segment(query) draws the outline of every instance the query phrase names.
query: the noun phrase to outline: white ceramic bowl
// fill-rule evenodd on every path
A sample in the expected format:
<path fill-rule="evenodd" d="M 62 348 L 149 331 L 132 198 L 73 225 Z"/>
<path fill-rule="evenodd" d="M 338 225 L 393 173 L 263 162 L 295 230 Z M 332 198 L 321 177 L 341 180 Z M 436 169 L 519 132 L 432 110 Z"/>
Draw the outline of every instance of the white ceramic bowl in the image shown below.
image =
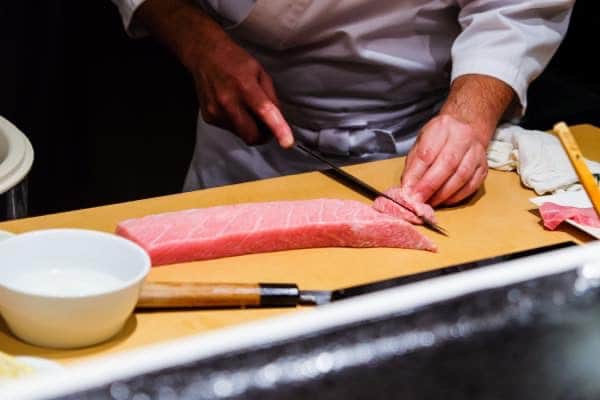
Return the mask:
<path fill-rule="evenodd" d="M 32 145 L 26 136 L 12 124 L 4 118 L 0 116 L 0 195 L 18 184 L 28 173 L 31 168 L 33 162 L 34 156 Z"/>
<path fill-rule="evenodd" d="M 109 339 L 122 328 L 135 306 L 142 283 L 150 268 L 150 259 L 146 252 L 136 244 L 118 236 L 102 232 L 76 229 L 53 229 L 28 232 L 17 235 L 7 240 L 0 241 L 0 311 L 12 332 L 21 339 L 39 346 L 59 348 L 71 348 L 87 346 Z"/>

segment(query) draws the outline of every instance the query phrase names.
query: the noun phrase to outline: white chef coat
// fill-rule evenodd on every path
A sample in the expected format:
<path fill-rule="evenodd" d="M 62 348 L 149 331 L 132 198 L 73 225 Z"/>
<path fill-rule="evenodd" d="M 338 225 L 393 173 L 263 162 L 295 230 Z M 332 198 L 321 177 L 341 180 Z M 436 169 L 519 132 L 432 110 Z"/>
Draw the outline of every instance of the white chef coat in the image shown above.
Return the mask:
<path fill-rule="evenodd" d="M 223 25 L 225 29 L 262 64 L 273 79 L 284 114 L 296 138 L 342 164 L 407 154 L 414 141 L 419 128 L 439 111 L 452 80 L 466 74 L 483 74 L 498 78 L 513 88 L 524 111 L 527 87 L 543 69 L 558 46 L 566 30 L 574 0 L 408 0 L 397 2 L 357 0 L 199 0 L 198 4 Z M 324 167 L 298 151 L 281 149 L 274 140 L 259 146 L 249 147 L 236 137 L 221 129 L 205 123 L 200 116 L 195 154 L 186 181 L 185 190 L 214 186 L 304 171 Z M 114 0 L 118 5 L 131 35 L 144 35 L 143 29 L 131 25 L 132 13 L 144 0 Z"/>

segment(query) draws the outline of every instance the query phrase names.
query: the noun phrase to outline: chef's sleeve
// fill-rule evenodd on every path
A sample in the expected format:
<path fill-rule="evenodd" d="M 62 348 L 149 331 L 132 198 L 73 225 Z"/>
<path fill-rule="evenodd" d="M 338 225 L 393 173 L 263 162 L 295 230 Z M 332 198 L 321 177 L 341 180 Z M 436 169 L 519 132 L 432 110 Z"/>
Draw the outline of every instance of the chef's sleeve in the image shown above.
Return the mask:
<path fill-rule="evenodd" d="M 137 9 L 146 0 L 111 0 L 118 8 L 125 28 L 128 34 L 133 37 L 142 37 L 147 35 L 148 33 L 143 27 L 133 21 L 132 21 L 134 14 Z"/>
<path fill-rule="evenodd" d="M 466 74 L 481 74 L 495 77 L 512 87 L 519 99 L 523 114 L 527 104 L 527 87 L 543 70 L 557 49 L 567 29 L 574 0 L 458 0 L 459 7 L 458 20 L 462 29 L 452 46 L 452 80 Z"/>

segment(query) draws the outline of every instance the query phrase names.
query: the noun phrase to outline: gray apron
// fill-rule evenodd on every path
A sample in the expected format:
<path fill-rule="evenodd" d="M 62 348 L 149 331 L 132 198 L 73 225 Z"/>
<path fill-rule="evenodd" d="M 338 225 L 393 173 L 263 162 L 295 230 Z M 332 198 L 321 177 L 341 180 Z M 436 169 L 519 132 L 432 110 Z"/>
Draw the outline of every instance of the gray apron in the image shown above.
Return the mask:
<path fill-rule="evenodd" d="M 225 29 L 262 64 L 273 79 L 285 118 L 292 128 L 296 140 L 318 150 L 340 165 L 388 158 L 406 154 L 414 143 L 419 128 L 437 113 L 447 92 L 450 79 L 450 47 L 459 30 L 453 9 L 435 1 L 373 2 L 366 0 L 304 0 L 284 1 L 258 0 L 243 21 Z M 249 146 L 230 132 L 208 124 L 199 116 L 195 151 L 183 190 L 191 190 L 326 168 L 299 151 L 281 149 L 274 139 L 260 146 Z"/>

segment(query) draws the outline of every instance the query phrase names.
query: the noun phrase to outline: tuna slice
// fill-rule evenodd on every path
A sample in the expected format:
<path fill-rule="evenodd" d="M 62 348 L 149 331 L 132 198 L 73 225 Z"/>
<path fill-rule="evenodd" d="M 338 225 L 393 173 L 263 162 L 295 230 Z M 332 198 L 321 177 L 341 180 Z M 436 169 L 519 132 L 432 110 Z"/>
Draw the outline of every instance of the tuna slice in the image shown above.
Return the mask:
<path fill-rule="evenodd" d="M 153 265 L 158 265 L 281 250 L 323 247 L 385 247 L 418 249 L 437 251 L 436 245 L 404 220 L 377 212 L 369 205 L 351 200 L 317 199 L 302 201 L 287 201 L 231 205 L 166 213 L 122 221 L 117 228 L 118 234 L 139 244 L 150 254 Z"/>
<path fill-rule="evenodd" d="M 545 227 L 551 230 L 555 229 L 564 221 L 568 219 L 577 223 L 594 227 L 600 227 L 600 219 L 593 208 L 581 208 L 559 205 L 551 202 L 547 202 L 542 204 L 539 208 L 543 221 Z"/>
<path fill-rule="evenodd" d="M 403 192 L 401 188 L 397 187 L 388 190 L 384 193 L 386 194 L 403 205 L 407 206 L 418 214 L 426 217 L 435 223 L 436 222 L 433 208 L 427 204 L 422 203 L 417 201 L 407 194 Z M 378 197 L 374 202 L 373 206 L 377 211 L 404 219 L 415 224 L 420 224 L 422 223 L 421 219 L 417 217 L 411 212 L 384 197 Z"/>

